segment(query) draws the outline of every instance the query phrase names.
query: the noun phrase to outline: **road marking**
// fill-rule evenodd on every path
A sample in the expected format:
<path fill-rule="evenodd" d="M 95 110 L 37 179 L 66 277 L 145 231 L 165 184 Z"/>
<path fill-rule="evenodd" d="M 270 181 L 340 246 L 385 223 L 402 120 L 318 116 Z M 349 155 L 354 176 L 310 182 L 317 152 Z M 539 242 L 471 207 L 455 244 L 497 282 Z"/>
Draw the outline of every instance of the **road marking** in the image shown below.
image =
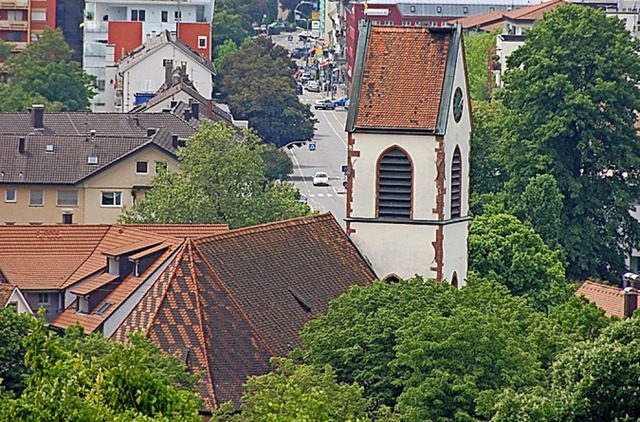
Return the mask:
<path fill-rule="evenodd" d="M 307 197 L 314 198 L 315 196 L 315 194 L 308 194 Z"/>
<path fill-rule="evenodd" d="M 328 197 L 332 197 L 334 195 L 330 194 L 327 194 Z"/>
<path fill-rule="evenodd" d="M 316 196 L 321 197 L 325 196 L 323 195 L 325 194 L 320 193 Z"/>
<path fill-rule="evenodd" d="M 303 174 L 302 171 L 302 170 L 296 157 L 294 152 L 292 151 L 290 151 L 294 162 L 296 167 L 297 167 L 303 180 L 304 185 L 308 192 L 309 188 L 306 179 Z"/>
<path fill-rule="evenodd" d="M 329 118 L 325 116 L 326 120 L 330 127 L 337 136 L 341 141 L 346 148 L 348 146 L 342 136 L 336 130 L 333 125 L 329 120 Z M 324 112 L 323 115 L 325 114 Z M 332 112 L 331 114 L 333 114 Z"/>

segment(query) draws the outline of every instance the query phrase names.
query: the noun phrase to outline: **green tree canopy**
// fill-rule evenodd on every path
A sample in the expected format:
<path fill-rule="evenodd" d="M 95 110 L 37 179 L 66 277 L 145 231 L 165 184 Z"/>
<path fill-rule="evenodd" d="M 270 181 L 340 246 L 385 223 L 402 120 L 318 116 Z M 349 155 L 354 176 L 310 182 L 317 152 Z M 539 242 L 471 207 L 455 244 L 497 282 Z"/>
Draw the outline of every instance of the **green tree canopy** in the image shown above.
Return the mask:
<path fill-rule="evenodd" d="M 39 103 L 45 104 L 47 110 L 78 111 L 87 110 L 90 104 L 90 100 L 94 95 L 94 78 L 86 74 L 78 63 L 71 60 L 73 51 L 65 41 L 60 29 L 53 30 L 46 28 L 37 42 L 28 45 L 26 49 L 21 53 L 8 59 L 4 64 L 4 68 L 9 74 L 9 83 L 3 85 L 0 89 L 0 111 L 22 111 L 34 104 Z"/>
<path fill-rule="evenodd" d="M 272 143 L 279 147 L 291 142 L 310 139 L 314 133 L 315 120 L 308 106 L 299 102 L 295 89 L 296 83 L 292 75 L 296 67 L 284 48 L 274 45 L 268 37 L 258 37 L 248 42 L 245 42 L 237 53 L 226 55 L 219 69 L 222 76 L 218 89 L 225 97 L 233 113 L 237 118 L 248 120 L 250 125 L 265 142 Z"/>
<path fill-rule="evenodd" d="M 0 307 L 0 398 L 2 390 L 8 391 L 11 395 L 20 395 L 25 386 L 25 382 L 28 374 L 28 370 L 24 363 L 24 357 L 25 351 L 22 340 L 29 334 L 30 322 L 33 317 L 28 314 L 22 314 L 18 315 L 14 309 L 10 308 Z"/>
<path fill-rule="evenodd" d="M 153 188 L 131 209 L 126 211 L 121 218 L 124 222 L 171 223 L 226 223 L 233 227 L 241 227 L 310 214 L 309 207 L 299 201 L 300 192 L 289 183 L 269 182 L 266 175 L 267 168 L 262 154 L 269 150 L 253 133 L 245 132 L 241 137 L 234 128 L 219 123 L 215 125 L 206 124 L 187 140 L 186 146 L 178 151 L 180 173 L 162 172 L 153 180 Z"/>
<path fill-rule="evenodd" d="M 246 390 L 242 398 L 242 408 L 239 414 L 230 413 L 226 406 L 214 414 L 213 420 L 258 422 L 267 421 L 279 422 L 316 421 L 368 421 L 366 403 L 362 395 L 362 388 L 355 385 L 337 383 L 332 370 L 329 366 L 320 368 L 310 365 L 298 364 L 288 359 L 273 359 L 275 369 L 269 374 L 249 378 L 245 385 Z"/>
<path fill-rule="evenodd" d="M 464 41 L 465 55 L 466 61 L 470 95 L 473 100 L 486 100 L 490 98 L 493 74 L 489 69 L 489 65 L 491 57 L 491 53 L 495 51 L 495 47 L 497 32 L 488 33 L 474 34 L 465 36 Z"/>
<path fill-rule="evenodd" d="M 111 342 L 98 335 L 66 341 L 47 330 L 43 319 L 33 319 L 30 336 L 25 337 L 25 361 L 31 373 L 27 380 L 27 386 L 19 398 L 10 400 L 6 399 L 0 403 L 0 420 L 39 421 L 45 420 L 66 421 L 166 421 L 179 420 L 196 422 L 202 420 L 197 411 L 203 404 L 195 392 L 188 391 L 197 378 L 186 375 L 186 367 L 179 359 L 164 354 L 140 335 L 132 336 L 130 344 Z"/>
<path fill-rule="evenodd" d="M 559 241 L 567 255 L 567 273 L 571 279 L 582 279 L 593 276 L 611 280 L 624 266 L 623 254 L 639 241 L 638 224 L 629 213 L 630 205 L 640 197 L 639 169 L 640 165 L 640 143 L 634 126 L 640 106 L 638 44 L 625 29 L 622 20 L 606 17 L 602 10 L 574 5 L 564 5 L 549 13 L 528 32 L 526 42 L 509 57 L 509 69 L 505 76 L 505 106 L 517 112 L 514 138 L 507 149 L 506 169 L 510 177 L 508 187 L 513 196 L 521 195 L 532 177 L 541 174 L 551 174 L 557 182 L 563 201 Z"/>

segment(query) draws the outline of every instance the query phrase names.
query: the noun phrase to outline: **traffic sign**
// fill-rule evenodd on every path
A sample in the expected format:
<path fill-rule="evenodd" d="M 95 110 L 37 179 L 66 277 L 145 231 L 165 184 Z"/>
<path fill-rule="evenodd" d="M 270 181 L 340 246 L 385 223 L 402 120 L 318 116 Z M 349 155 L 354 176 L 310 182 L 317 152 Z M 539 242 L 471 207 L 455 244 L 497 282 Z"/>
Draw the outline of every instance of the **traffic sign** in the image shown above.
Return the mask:
<path fill-rule="evenodd" d="M 341 172 L 346 175 L 348 174 L 348 167 L 347 165 L 343 165 L 341 168 Z"/>
<path fill-rule="evenodd" d="M 317 147 L 315 142 L 311 142 L 307 145 L 309 145 L 309 150 L 312 151 L 316 151 Z"/>
<path fill-rule="evenodd" d="M 291 35 L 288 36 L 288 41 L 291 42 L 294 40 L 293 36 Z"/>

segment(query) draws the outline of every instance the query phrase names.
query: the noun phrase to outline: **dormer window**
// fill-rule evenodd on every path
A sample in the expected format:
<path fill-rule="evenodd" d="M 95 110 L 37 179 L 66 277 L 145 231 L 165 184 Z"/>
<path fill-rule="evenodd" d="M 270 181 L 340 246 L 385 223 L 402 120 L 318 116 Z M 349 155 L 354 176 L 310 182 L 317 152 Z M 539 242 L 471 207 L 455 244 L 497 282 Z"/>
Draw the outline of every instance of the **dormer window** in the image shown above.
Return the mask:
<path fill-rule="evenodd" d="M 119 274 L 119 259 L 116 257 L 108 257 L 108 272 L 109 274 L 118 276 Z"/>
<path fill-rule="evenodd" d="M 89 303 L 88 296 L 78 296 L 77 309 L 77 311 L 81 313 L 88 314 L 89 312 Z"/>

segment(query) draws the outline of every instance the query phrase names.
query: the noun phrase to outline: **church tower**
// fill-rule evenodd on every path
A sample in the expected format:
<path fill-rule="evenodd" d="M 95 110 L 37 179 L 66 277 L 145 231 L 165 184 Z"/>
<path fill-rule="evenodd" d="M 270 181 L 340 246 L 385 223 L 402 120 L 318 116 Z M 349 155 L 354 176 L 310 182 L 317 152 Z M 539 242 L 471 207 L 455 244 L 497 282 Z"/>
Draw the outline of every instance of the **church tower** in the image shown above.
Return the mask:
<path fill-rule="evenodd" d="M 349 236 L 369 261 L 380 280 L 410 278 L 416 274 L 462 286 L 467 276 L 467 257 L 470 138 L 472 124 L 461 27 L 404 27 L 372 26 L 366 22 L 360 33 L 349 111 L 346 127 L 348 134 L 348 165 L 346 225 Z"/>

